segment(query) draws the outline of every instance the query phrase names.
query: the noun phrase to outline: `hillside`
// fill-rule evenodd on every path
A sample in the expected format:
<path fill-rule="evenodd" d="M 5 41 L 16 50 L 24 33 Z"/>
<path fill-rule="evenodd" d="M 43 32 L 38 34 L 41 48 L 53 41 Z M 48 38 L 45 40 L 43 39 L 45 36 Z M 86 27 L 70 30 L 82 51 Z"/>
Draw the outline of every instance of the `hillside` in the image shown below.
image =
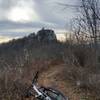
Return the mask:
<path fill-rule="evenodd" d="M 38 80 L 40 85 L 49 86 L 59 89 L 63 93 L 71 99 L 69 100 L 99 100 L 100 98 L 99 94 L 100 92 L 100 82 L 99 84 L 100 76 L 99 78 L 100 73 L 99 71 L 97 72 L 98 69 L 95 68 L 94 59 L 94 50 L 88 46 L 86 45 L 70 44 L 70 42 L 63 43 L 56 41 L 51 41 L 47 42 L 41 41 L 37 41 L 35 38 L 29 36 L 21 39 L 11 41 L 7 43 L 0 45 L 0 100 L 26 100 L 24 97 L 24 94 L 27 89 L 31 84 L 32 79 L 33 77 L 33 73 L 35 73 L 38 69 L 39 71 L 39 78 Z M 30 99 L 26 99 L 29 100 L 32 98 L 28 98 Z"/>

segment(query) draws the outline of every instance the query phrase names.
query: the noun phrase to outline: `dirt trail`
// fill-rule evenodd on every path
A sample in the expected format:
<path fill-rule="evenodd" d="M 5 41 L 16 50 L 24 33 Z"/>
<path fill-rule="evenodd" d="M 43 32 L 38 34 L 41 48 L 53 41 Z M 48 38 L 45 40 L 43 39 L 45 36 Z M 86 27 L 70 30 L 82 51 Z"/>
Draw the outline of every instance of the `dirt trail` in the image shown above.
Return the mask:
<path fill-rule="evenodd" d="M 55 88 L 61 91 L 62 91 L 62 92 L 64 95 L 69 97 L 70 99 L 71 100 L 80 100 L 80 94 L 74 93 L 75 91 L 75 87 L 71 86 L 73 85 L 69 83 L 71 82 L 68 82 L 68 81 L 64 79 L 63 73 L 66 69 L 66 66 L 62 64 L 60 65 L 54 66 L 49 68 L 47 71 L 42 73 L 42 76 L 41 74 L 39 81 L 40 79 L 39 83 L 41 83 L 39 84 L 49 87 L 47 86 Z"/>
<path fill-rule="evenodd" d="M 68 71 L 65 71 L 69 69 L 67 65 L 63 65 L 65 64 L 60 62 L 55 63 L 49 62 L 51 63 L 46 63 L 47 68 L 43 69 L 42 70 L 42 71 L 39 76 L 38 82 L 41 87 L 42 85 L 47 87 L 51 87 L 59 90 L 66 96 L 68 96 L 69 100 L 96 100 L 93 98 L 87 98 L 86 96 L 87 94 L 83 91 L 79 90 L 75 85 L 76 84 L 74 84 L 66 78 L 67 73 L 66 72 Z M 67 77 L 69 77 L 68 75 Z"/>

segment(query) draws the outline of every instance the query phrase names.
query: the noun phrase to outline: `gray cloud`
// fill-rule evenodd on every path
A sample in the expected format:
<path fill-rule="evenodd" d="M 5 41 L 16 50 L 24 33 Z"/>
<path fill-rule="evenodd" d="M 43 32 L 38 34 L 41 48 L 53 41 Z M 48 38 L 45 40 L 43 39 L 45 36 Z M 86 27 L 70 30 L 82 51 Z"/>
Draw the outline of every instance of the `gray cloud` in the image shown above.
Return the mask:
<path fill-rule="evenodd" d="M 63 27 L 64 28 L 66 23 L 69 23 L 69 20 L 74 17 L 74 13 L 73 15 L 74 11 L 71 9 L 66 8 L 68 9 L 62 9 L 65 7 L 58 4 L 58 3 L 62 3 L 66 4 L 64 3 L 68 4 L 72 4 L 76 2 L 76 0 L 73 1 L 73 2 L 70 0 L 60 0 L 62 1 L 54 0 L 35 0 L 36 5 L 36 9 L 35 7 L 36 11 L 40 14 L 38 15 L 41 16 L 41 20 L 54 23 L 58 24 L 58 26 L 62 28 Z"/>
<path fill-rule="evenodd" d="M 75 15 L 71 14 L 73 13 L 72 10 L 66 9 L 67 10 L 63 10 L 63 7 L 57 4 L 59 0 L 0 0 L 0 14 L 1 12 L 0 19 L 0 35 L 2 35 L 6 36 L 6 35 L 14 37 L 15 36 L 21 36 L 22 33 L 22 36 L 27 33 L 32 31 L 32 29 L 34 30 L 39 28 L 44 27 L 56 29 L 62 29 L 62 30 L 66 27 L 66 23 L 69 23 L 69 20 Z M 28 8 L 28 11 L 24 13 L 23 15 L 29 14 L 28 16 L 30 19 L 29 21 L 25 22 L 23 21 L 25 20 L 22 21 L 24 22 L 17 21 L 11 20 L 12 17 L 15 17 L 15 15 L 11 17 L 12 14 L 10 14 L 11 12 L 15 7 L 20 8 L 18 9 L 24 10 L 24 9 L 27 10 Z M 72 1 L 70 0 L 63 0 L 59 1 L 59 2 L 66 3 L 72 3 Z M 39 17 L 36 20 L 36 16 L 34 20 L 34 17 L 35 15 Z M 30 9 L 31 11 L 32 9 L 33 13 L 31 12 L 29 13 Z M 23 16 L 23 19 L 25 18 L 24 17 L 26 16 Z M 20 10 L 16 11 L 18 12 Z M 21 15 L 22 15 L 22 14 L 19 14 Z M 16 20 L 16 18 L 14 19 Z"/>
<path fill-rule="evenodd" d="M 4 9 L 5 10 L 9 9 L 17 4 L 18 1 L 10 0 L 5 0 L 7 1 L 3 0 L 0 0 L 0 8 Z"/>
<path fill-rule="evenodd" d="M 0 20 L 5 20 L 7 18 L 7 14 L 9 10 L 10 9 L 14 7 L 14 6 L 18 3 L 13 0 L 5 0 L 7 1 L 3 0 L 0 0 L 0 12 L 1 16 L 0 14 Z"/>

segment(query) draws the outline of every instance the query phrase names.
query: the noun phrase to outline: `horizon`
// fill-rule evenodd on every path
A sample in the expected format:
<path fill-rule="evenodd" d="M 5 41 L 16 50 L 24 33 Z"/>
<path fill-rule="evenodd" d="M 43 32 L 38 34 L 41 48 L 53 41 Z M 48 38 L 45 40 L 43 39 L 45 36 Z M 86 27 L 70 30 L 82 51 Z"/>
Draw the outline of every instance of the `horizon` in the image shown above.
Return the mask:
<path fill-rule="evenodd" d="M 32 33 L 38 34 L 36 33 L 41 29 L 37 29 L 37 30 L 34 31 L 36 32 L 32 32 L 32 31 L 29 33 L 27 33 L 27 32 L 23 34 L 22 32 L 21 36 L 19 33 L 19 36 L 13 36 L 15 37 L 10 36 L 14 33 L 11 34 L 10 32 L 9 37 L 4 35 L 5 36 L 1 35 L 3 36 L 0 36 L 0 44 L 5 43 L 7 43 L 13 40 L 13 39 L 17 40 L 18 39 L 24 38 L 26 35 L 26 37 Z M 57 31 L 54 30 L 56 36 L 58 41 L 64 42 L 66 39 L 66 34 L 67 34 L 69 33 L 65 30 L 55 30 Z M 18 34 L 17 33 L 17 35 L 18 35 Z"/>

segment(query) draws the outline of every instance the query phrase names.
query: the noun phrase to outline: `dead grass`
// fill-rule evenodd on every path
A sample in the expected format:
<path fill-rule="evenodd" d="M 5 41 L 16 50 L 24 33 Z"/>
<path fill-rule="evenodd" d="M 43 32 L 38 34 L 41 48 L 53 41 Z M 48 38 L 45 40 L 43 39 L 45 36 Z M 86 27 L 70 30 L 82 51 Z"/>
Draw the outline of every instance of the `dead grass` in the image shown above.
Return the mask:
<path fill-rule="evenodd" d="M 25 92 L 30 85 L 31 85 L 31 81 L 33 77 L 33 73 L 34 73 L 38 70 L 40 71 L 39 80 L 39 84 L 41 85 L 53 87 L 58 89 L 72 100 L 83 100 L 82 98 L 86 98 L 84 100 L 99 100 L 100 96 L 99 97 L 100 89 L 100 73 L 95 73 L 98 71 L 95 69 L 94 56 L 93 52 L 95 52 L 89 48 L 73 47 L 71 48 L 60 48 L 57 52 L 52 50 L 50 53 L 50 57 L 49 59 L 49 55 L 46 54 L 44 55 L 48 57 L 44 57 L 43 55 L 44 59 L 40 58 L 33 58 L 31 63 L 25 63 L 23 67 L 11 67 L 10 69 L 6 69 L 0 72 L 0 100 L 31 100 L 32 98 L 27 99 L 25 98 L 24 97 Z M 42 53 L 44 50 L 45 49 L 49 47 L 47 45 L 46 48 L 44 46 L 42 52 L 41 50 L 38 52 Z M 54 57 L 51 57 L 52 51 L 54 55 L 52 56 Z M 48 54 L 50 50 L 48 48 Z M 56 47 L 53 46 L 54 50 Z"/>

